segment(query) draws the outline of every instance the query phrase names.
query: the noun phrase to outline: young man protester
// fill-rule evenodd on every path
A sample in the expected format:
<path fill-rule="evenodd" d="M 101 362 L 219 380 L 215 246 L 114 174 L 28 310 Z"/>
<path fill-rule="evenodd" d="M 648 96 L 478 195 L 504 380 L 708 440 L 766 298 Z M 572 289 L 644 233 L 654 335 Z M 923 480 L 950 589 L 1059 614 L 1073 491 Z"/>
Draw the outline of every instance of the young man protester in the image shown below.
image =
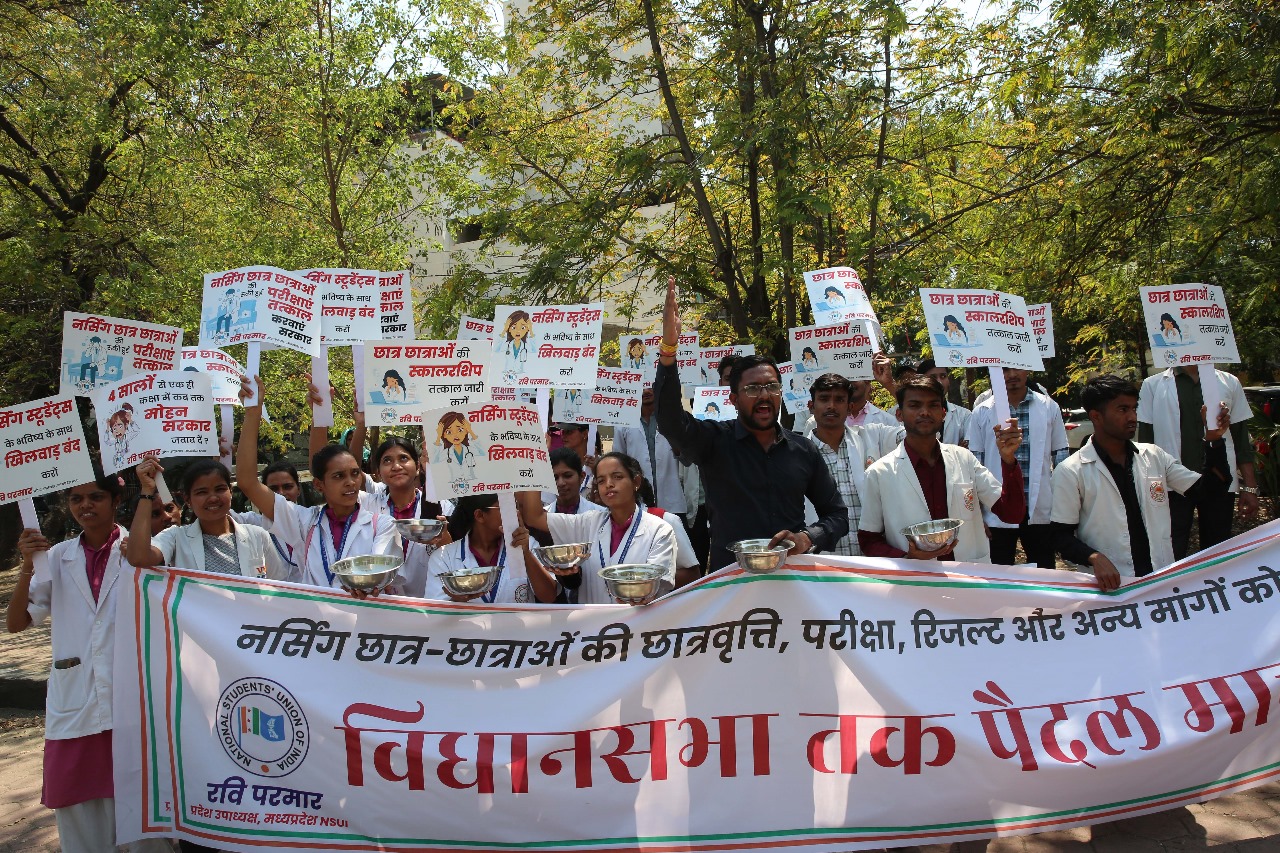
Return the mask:
<path fill-rule="evenodd" d="M 1175 562 L 1169 490 L 1195 500 L 1206 487 L 1212 487 L 1210 471 L 1227 467 L 1225 434 L 1230 427 L 1230 413 L 1223 403 L 1215 429 L 1204 431 L 1200 454 L 1206 475 L 1190 470 L 1157 445 L 1132 441 L 1138 430 L 1139 389 L 1130 382 L 1114 375 L 1091 378 L 1082 392 L 1082 402 L 1096 431 L 1079 451 L 1054 470 L 1052 524 L 1058 550 L 1069 562 L 1091 567 L 1101 589 L 1115 590 L 1124 578 L 1141 577 L 1164 568 Z"/>
<path fill-rule="evenodd" d="M 810 388 L 811 399 L 809 408 L 816 425 L 806 436 L 817 447 L 835 482 L 848 511 L 849 532 L 829 549 L 830 553 L 851 556 L 861 555 L 857 534 L 863 494 L 866 488 L 865 475 L 867 467 L 896 448 L 901 428 L 878 423 L 870 423 L 860 426 L 851 426 L 845 421 L 849 413 L 851 380 L 834 373 L 820 375 Z"/>
<path fill-rule="evenodd" d="M 939 443 L 938 435 L 945 413 L 945 394 L 936 379 L 918 377 L 897 386 L 898 416 L 907 434 L 902 445 L 867 468 L 858 535 L 863 554 L 871 556 L 937 559 L 953 554 L 957 560 L 989 564 L 991 557 L 981 511 L 985 506 L 1002 520 L 1021 519 L 1025 513 L 1021 471 L 1015 455 L 1023 434 L 1013 417 L 1004 428 L 993 427 L 1003 480 L 998 480 L 966 448 Z M 964 521 L 954 542 L 941 551 L 922 551 L 900 531 L 911 525 L 945 517 Z"/>
<path fill-rule="evenodd" d="M 848 532 L 847 512 L 829 472 L 817 449 L 803 436 L 782 428 L 778 421 L 782 400 L 782 384 L 775 362 L 764 356 L 744 356 L 732 367 L 730 399 L 739 414 L 733 422 L 700 421 L 684 410 L 675 355 L 680 328 L 674 279 L 668 282 L 655 387 L 657 427 L 683 459 L 700 467 L 710 512 L 712 545 L 710 567 L 713 571 L 734 562 L 728 546 L 739 539 L 770 537 L 774 544 L 789 540 L 794 554 L 828 549 Z M 816 525 L 804 525 L 804 498 L 810 498 L 819 516 Z"/>
<path fill-rule="evenodd" d="M 971 410 L 951 402 L 948 398 L 947 409 L 940 440 L 944 443 L 967 447 L 966 431 L 971 414 Z M 919 374 L 936 379 L 942 386 L 945 394 L 949 396 L 951 388 L 951 372 L 946 367 L 938 366 L 933 358 L 926 358 L 918 363 Z"/>

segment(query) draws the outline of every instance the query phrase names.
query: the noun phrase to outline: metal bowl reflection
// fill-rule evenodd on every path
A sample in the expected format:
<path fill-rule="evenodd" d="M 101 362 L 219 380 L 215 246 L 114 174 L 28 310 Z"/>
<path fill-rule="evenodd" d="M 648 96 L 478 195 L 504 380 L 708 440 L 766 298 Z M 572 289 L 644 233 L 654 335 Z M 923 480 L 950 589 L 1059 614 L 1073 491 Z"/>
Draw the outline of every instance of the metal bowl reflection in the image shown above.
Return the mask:
<path fill-rule="evenodd" d="M 631 604 L 646 604 L 660 593 L 662 581 L 667 573 L 662 567 L 648 564 L 621 564 L 601 569 L 598 574 L 605 582 L 610 594 L 618 603 Z"/>
<path fill-rule="evenodd" d="M 747 539 L 730 544 L 730 549 L 735 555 L 738 565 L 747 572 L 757 574 L 767 574 L 775 571 L 784 564 L 791 545 L 785 543 L 770 547 L 770 539 Z"/>
<path fill-rule="evenodd" d="M 331 570 L 345 589 L 367 593 L 381 591 L 393 582 L 402 566 L 401 558 L 390 555 L 366 555 L 345 558 L 334 563 Z"/>
<path fill-rule="evenodd" d="M 962 519 L 945 518 L 922 522 L 902 529 L 901 533 L 913 542 L 921 551 L 937 551 L 950 545 L 956 538 L 959 530 L 963 523 Z"/>
<path fill-rule="evenodd" d="M 568 573 L 577 567 L 590 556 L 591 543 L 572 543 L 538 547 L 532 549 L 534 554 L 540 562 L 557 572 Z"/>
<path fill-rule="evenodd" d="M 412 518 L 410 519 L 398 519 L 395 523 L 402 537 L 409 541 L 426 545 L 439 536 L 444 529 L 446 522 L 439 519 L 425 518 Z"/>
<path fill-rule="evenodd" d="M 453 596 L 462 597 L 479 595 L 489 592 L 495 584 L 501 572 L 501 567 L 464 568 L 448 572 L 441 573 L 437 575 L 446 591 Z"/>

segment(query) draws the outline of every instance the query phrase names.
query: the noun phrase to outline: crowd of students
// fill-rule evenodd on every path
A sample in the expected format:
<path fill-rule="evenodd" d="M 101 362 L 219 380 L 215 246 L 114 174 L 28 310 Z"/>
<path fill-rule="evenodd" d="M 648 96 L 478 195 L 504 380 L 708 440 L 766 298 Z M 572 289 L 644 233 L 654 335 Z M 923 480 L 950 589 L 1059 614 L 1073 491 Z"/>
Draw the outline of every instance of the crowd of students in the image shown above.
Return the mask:
<path fill-rule="evenodd" d="M 1225 403 L 1211 418 L 1202 411 L 1196 374 L 1162 373 L 1139 389 L 1120 377 L 1100 376 L 1087 383 L 1082 400 L 1096 429 L 1091 442 L 1069 459 L 1060 409 L 1020 371 L 1006 372 L 1010 420 L 996 424 L 994 399 L 979 401 L 972 412 L 948 399 L 949 372 L 927 360 L 892 371 L 883 355 L 875 361 L 876 380 L 895 398 L 896 408 L 878 409 L 868 399 L 871 384 L 824 373 L 810 387 L 810 417 L 802 433 L 781 427 L 782 378 L 772 358 L 728 356 L 718 368 L 739 415 L 734 421 L 698 421 L 685 407 L 674 357 L 680 328 L 673 284 L 668 291 L 656 379 L 643 398 L 641 426 L 616 430 L 613 451 L 588 446 L 586 427 L 560 424 L 550 458 L 557 490 L 517 494 L 518 527 L 507 535 L 495 495 L 472 495 L 451 502 L 434 497 L 419 443 L 397 435 L 380 442 L 364 460 L 362 423 L 346 443 L 329 444 L 327 430 L 313 429 L 308 455 L 316 504 L 306 507 L 297 470 L 279 461 L 257 471 L 261 401 L 272 393 L 257 380 L 256 405 L 246 406 L 235 454 L 236 482 L 217 459 L 187 465 L 177 486 L 182 504 L 162 503 L 157 483 L 167 474 L 159 460 L 147 459 L 135 468 L 139 494 L 131 513 L 122 513 L 123 479 L 101 476 L 68 490 L 65 501 L 81 533 L 57 544 L 30 528 L 18 538 L 23 561 L 6 616 L 14 633 L 53 617 L 53 667 L 47 696 L 44 805 L 54 808 L 64 851 L 114 850 L 111 768 L 112 613 L 129 566 L 171 566 L 329 587 L 341 586 L 332 568 L 343 557 L 375 554 L 402 557 L 402 570 L 387 594 L 466 601 L 478 596 L 454 596 L 438 579 L 443 572 L 498 566 L 499 579 L 483 601 L 600 604 L 611 601 L 599 570 L 626 562 L 662 566 L 667 590 L 731 563 L 733 541 L 766 537 L 794 552 L 1012 563 L 1018 543 L 1029 562 L 1052 568 L 1057 555 L 1092 571 L 1102 589 L 1115 589 L 1125 578 L 1160 570 L 1187 552 L 1178 512 L 1202 511 L 1201 546 L 1226 538 L 1220 519 L 1222 502 L 1240 493 L 1242 512 L 1257 512 L 1250 443 L 1241 430 L 1249 409 L 1233 376 L 1219 373 Z M 964 521 L 953 544 L 926 553 L 901 533 L 910 524 L 945 517 Z M 536 544 L 587 543 L 590 555 L 575 570 L 552 569 L 537 559 Z M 426 544 L 403 539 L 395 522 L 416 517 L 446 521 L 438 538 Z M 507 572 L 508 547 L 521 550 L 525 572 Z M 1159 445 L 1134 442 L 1146 423 Z M 236 487 L 252 510 L 234 511 Z M 48 553 L 47 568 L 35 569 L 40 552 Z"/>

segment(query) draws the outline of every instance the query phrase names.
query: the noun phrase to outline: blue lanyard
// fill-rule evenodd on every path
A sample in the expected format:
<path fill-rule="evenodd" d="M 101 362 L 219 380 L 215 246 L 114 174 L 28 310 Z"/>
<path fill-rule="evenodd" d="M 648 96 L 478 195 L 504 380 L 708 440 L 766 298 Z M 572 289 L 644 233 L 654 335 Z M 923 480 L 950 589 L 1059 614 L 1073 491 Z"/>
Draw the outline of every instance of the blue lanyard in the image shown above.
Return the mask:
<path fill-rule="evenodd" d="M 505 541 L 499 549 L 498 564 L 499 571 L 492 588 L 481 596 L 482 602 L 493 603 L 496 598 L 505 568 L 506 550 Z M 466 556 L 470 550 L 467 544 L 467 535 L 463 535 L 460 545 L 460 559 L 464 569 L 466 565 Z M 477 567 L 480 567 L 477 560 Z"/>
<path fill-rule="evenodd" d="M 316 522 L 316 531 L 319 535 L 319 542 L 323 567 L 328 583 L 332 584 L 334 576 L 329 567 L 329 562 L 325 542 L 326 536 L 325 532 L 320 530 L 321 521 L 326 517 L 325 509 L 322 508 Z M 359 512 L 358 505 L 344 522 L 341 536 L 335 556 L 335 562 L 341 559 L 349 533 L 355 519 Z"/>
<path fill-rule="evenodd" d="M 642 515 L 645 511 L 643 507 L 637 505 L 630 531 L 620 555 L 617 564 L 625 564 L 626 557 L 638 530 Z M 597 545 L 600 569 L 606 567 L 607 563 L 601 542 L 601 538 L 611 521 L 611 516 L 606 513 L 606 518 L 597 537 Z"/>

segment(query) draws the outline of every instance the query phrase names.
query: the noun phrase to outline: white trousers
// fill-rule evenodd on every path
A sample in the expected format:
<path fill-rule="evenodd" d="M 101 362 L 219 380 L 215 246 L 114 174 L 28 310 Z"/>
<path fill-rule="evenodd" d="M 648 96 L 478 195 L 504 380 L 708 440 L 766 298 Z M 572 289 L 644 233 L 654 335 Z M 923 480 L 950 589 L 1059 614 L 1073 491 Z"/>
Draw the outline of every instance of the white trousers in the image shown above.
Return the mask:
<path fill-rule="evenodd" d="M 53 810 L 63 853 L 113 853 L 117 852 L 114 807 L 114 799 L 101 798 L 70 806 Z M 172 847 L 167 839 L 147 839 L 123 846 L 131 853 L 171 853 Z"/>

